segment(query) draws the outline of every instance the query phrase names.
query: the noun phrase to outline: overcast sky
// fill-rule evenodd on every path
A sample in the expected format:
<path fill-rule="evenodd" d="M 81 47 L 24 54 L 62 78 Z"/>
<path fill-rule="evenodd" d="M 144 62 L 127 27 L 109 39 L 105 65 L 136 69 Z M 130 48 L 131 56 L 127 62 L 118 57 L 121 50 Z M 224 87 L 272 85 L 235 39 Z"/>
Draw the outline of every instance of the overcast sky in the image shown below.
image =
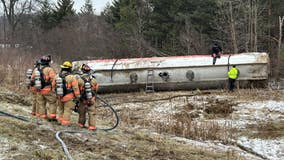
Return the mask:
<path fill-rule="evenodd" d="M 103 10 L 107 3 L 108 1 L 111 5 L 112 1 L 113 0 L 92 0 L 93 4 L 94 9 L 95 7 L 96 13 L 100 13 L 102 10 L 103 12 Z M 86 0 L 74 0 L 75 4 L 74 3 L 74 7 L 78 12 L 83 5 L 84 5 L 85 1 Z"/>
<path fill-rule="evenodd" d="M 112 0 L 91 0 L 93 3 L 93 7 L 95 8 L 95 12 L 99 14 L 102 10 L 103 11 L 104 8 L 109 1 L 110 5 L 112 2 Z M 74 2 L 74 8 L 78 11 L 80 11 L 80 8 L 84 5 L 85 1 L 86 0 L 74 0 L 75 4 Z M 2 12 L 3 8 L 2 10 L 2 4 L 0 4 L 0 14 L 4 13 Z M 56 5 L 57 0 L 52 0 L 51 2 L 55 3 Z"/>

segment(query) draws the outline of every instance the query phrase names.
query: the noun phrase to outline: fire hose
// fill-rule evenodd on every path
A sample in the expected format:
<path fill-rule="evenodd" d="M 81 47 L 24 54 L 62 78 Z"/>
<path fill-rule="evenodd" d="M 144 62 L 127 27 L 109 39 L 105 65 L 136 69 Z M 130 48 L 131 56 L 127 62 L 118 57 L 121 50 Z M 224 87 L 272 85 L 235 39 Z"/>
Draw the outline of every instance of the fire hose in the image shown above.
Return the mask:
<path fill-rule="evenodd" d="M 97 129 L 96 131 L 91 131 L 93 132 L 87 131 L 71 130 L 67 130 L 57 131 L 56 134 L 56 138 L 61 144 L 64 152 L 68 160 L 73 160 L 73 159 L 68 149 L 66 144 L 64 142 L 60 137 L 61 134 L 66 133 L 79 133 L 94 134 L 97 130 L 109 131 L 114 129 L 118 126 L 119 122 L 119 118 L 117 113 L 111 105 L 106 101 L 100 97 L 98 96 L 95 97 L 100 100 L 103 103 L 109 108 L 110 108 L 115 115 L 116 119 L 116 122 L 114 126 L 110 128 L 101 129 Z"/>
<path fill-rule="evenodd" d="M 61 144 L 64 152 L 67 157 L 68 160 L 73 160 L 73 159 L 66 145 L 62 139 L 60 137 L 61 134 L 66 133 L 81 133 L 92 134 L 96 132 L 94 131 L 91 132 L 89 131 L 70 130 L 63 130 L 61 131 L 57 131 L 56 134 L 56 138 Z M 114 114 L 116 119 L 115 125 L 110 128 L 97 129 L 96 131 L 99 130 L 106 131 L 110 131 L 114 129 L 118 126 L 119 122 L 119 118 L 117 113 L 111 105 L 106 101 L 100 97 L 98 96 L 95 97 L 100 100 L 106 106 L 111 109 L 111 110 Z M 2 111 L 0 111 L 0 116 L 5 116 L 15 118 L 19 120 L 27 122 L 31 122 L 35 123 L 39 125 L 41 125 L 41 123 L 29 120 L 28 118 L 22 116 L 18 116 Z"/>
<path fill-rule="evenodd" d="M 21 116 L 17 116 L 3 111 L 0 111 L 0 116 L 5 116 L 15 118 L 19 120 L 21 120 L 27 122 L 31 122 L 35 123 L 39 125 L 41 125 L 41 123 L 39 122 L 32 121 L 25 117 Z"/>

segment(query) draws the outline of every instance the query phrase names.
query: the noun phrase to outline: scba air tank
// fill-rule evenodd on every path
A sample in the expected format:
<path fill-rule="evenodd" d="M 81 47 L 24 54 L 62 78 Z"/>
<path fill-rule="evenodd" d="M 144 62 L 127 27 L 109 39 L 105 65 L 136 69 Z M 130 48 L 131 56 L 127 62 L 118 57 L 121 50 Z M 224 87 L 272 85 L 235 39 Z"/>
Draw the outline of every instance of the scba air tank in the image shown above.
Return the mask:
<path fill-rule="evenodd" d="M 91 84 L 88 82 L 86 82 L 85 85 L 85 89 L 86 97 L 88 100 L 92 98 Z"/>
<path fill-rule="evenodd" d="M 56 95 L 59 96 L 63 96 L 64 93 L 63 88 L 63 79 L 61 77 L 57 77 L 59 78 L 56 78 Z"/>
<path fill-rule="evenodd" d="M 37 89 L 41 89 L 42 87 L 40 75 L 40 72 L 39 71 L 35 71 L 35 88 Z"/>
<path fill-rule="evenodd" d="M 26 72 L 26 86 L 31 86 L 31 79 L 32 73 L 32 69 L 28 69 Z"/>

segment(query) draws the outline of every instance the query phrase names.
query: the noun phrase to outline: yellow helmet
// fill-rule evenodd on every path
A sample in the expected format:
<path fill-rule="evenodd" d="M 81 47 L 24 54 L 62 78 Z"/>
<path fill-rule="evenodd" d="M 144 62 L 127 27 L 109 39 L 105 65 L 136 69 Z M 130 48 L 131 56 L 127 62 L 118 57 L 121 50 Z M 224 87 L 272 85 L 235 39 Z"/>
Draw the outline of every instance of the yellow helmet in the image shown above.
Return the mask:
<path fill-rule="evenodd" d="M 65 69 L 72 68 L 72 63 L 70 61 L 66 61 L 59 67 L 63 68 L 67 68 Z"/>

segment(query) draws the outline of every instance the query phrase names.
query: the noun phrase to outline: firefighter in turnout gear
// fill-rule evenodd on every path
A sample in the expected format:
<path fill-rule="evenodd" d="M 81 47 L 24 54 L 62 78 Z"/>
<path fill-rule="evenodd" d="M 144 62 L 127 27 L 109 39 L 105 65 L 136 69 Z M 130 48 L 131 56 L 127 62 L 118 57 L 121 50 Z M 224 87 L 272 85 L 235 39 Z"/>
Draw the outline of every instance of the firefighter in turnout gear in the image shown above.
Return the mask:
<path fill-rule="evenodd" d="M 90 74 L 91 72 L 91 70 L 89 66 L 85 64 L 84 63 L 81 67 L 82 75 L 80 76 L 78 81 L 79 83 L 80 92 L 81 92 L 80 104 L 78 109 L 79 117 L 78 123 L 79 127 L 85 127 L 86 117 L 86 113 L 88 113 L 88 129 L 91 130 L 96 130 L 96 119 L 95 114 L 96 116 L 95 99 L 96 92 L 98 89 L 98 85 L 96 80 L 95 77 Z"/>
<path fill-rule="evenodd" d="M 34 65 L 33 69 L 28 69 L 26 73 L 26 84 L 28 89 L 31 90 L 32 94 L 32 110 L 31 114 L 35 116 L 39 116 L 38 106 L 38 102 L 37 98 L 39 93 L 37 89 L 35 88 L 35 84 L 34 80 L 30 79 L 32 78 L 32 74 L 36 72 L 34 71 L 37 71 L 37 68 L 40 67 L 40 60 L 37 60 L 34 64 Z"/>
<path fill-rule="evenodd" d="M 34 85 L 35 87 L 39 92 L 37 99 L 39 104 L 38 109 L 39 117 L 44 118 L 48 118 L 48 120 L 56 120 L 56 108 L 57 110 L 56 102 L 57 102 L 55 94 L 52 90 L 52 82 L 54 79 L 56 74 L 54 70 L 49 64 L 51 61 L 51 56 L 42 56 L 40 60 L 40 64 L 32 75 L 32 80 L 34 81 Z M 46 106 L 48 102 L 48 109 Z M 48 116 L 47 113 L 47 109 L 48 111 Z"/>
<path fill-rule="evenodd" d="M 75 106 L 79 103 L 80 93 L 78 85 L 78 82 L 74 75 L 71 74 L 72 69 L 72 65 L 70 61 L 66 61 L 59 67 L 61 67 L 61 71 L 56 77 L 53 83 L 57 96 L 59 100 L 58 113 L 58 122 L 62 124 L 63 125 L 68 125 L 70 124 L 70 120 L 71 114 Z"/>

